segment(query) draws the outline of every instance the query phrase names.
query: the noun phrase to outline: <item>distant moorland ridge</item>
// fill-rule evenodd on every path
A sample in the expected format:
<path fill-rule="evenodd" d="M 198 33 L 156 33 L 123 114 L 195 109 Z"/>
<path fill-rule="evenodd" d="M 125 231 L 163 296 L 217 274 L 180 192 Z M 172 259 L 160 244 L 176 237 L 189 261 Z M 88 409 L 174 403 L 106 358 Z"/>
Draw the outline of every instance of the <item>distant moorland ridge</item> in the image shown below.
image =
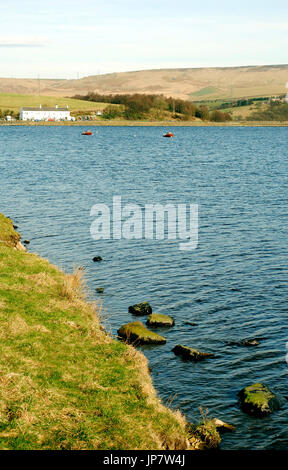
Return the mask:
<path fill-rule="evenodd" d="M 276 95 L 285 93 L 288 80 L 288 65 L 268 65 L 264 66 L 254 66 L 207 68 L 159 69 L 116 73 L 92 76 L 73 80 L 39 79 L 28 79 L 0 78 L 0 93 L 11 93 L 56 96 L 73 96 L 77 94 L 85 94 L 89 91 L 102 94 L 131 93 L 162 94 L 166 96 L 197 101 L 225 98 L 235 98 Z"/>

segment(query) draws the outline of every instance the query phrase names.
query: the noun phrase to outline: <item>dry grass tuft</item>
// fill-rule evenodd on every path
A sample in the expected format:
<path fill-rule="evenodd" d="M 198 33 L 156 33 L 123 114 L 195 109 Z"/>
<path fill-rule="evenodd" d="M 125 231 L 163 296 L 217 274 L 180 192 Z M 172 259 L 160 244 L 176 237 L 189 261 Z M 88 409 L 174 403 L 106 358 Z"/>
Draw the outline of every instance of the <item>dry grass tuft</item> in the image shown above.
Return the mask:
<path fill-rule="evenodd" d="M 70 300 L 77 301 L 83 301 L 85 298 L 85 293 L 87 288 L 86 283 L 84 277 L 84 270 L 80 267 L 74 269 L 73 274 L 64 274 L 64 281 L 61 290 L 60 295 Z"/>
<path fill-rule="evenodd" d="M 10 318 L 7 324 L 7 333 L 10 337 L 11 334 L 13 336 L 27 334 L 29 331 L 29 327 L 25 320 L 19 315 L 15 315 L 14 317 Z"/>

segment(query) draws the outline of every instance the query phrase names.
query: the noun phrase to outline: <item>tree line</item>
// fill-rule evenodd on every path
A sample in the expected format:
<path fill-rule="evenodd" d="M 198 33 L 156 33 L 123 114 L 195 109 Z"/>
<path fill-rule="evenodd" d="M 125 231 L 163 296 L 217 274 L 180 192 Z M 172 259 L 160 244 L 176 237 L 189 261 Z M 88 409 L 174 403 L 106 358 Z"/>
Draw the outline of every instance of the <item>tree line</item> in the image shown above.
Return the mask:
<path fill-rule="evenodd" d="M 8 109 L 0 109 L 0 119 L 4 119 L 7 117 L 5 116 L 10 116 L 14 118 L 18 118 L 19 117 L 19 113 L 16 113 L 15 111 Z"/>
<path fill-rule="evenodd" d="M 85 95 L 75 95 L 74 98 L 76 99 L 95 102 L 102 102 L 107 103 L 107 107 L 103 110 L 102 117 L 105 119 L 114 119 L 118 118 L 122 119 L 133 120 L 153 119 L 160 120 L 170 117 L 177 120 L 191 120 L 195 118 L 199 118 L 206 121 L 211 121 L 222 122 L 232 120 L 231 114 L 217 110 L 210 112 L 206 106 L 197 106 L 189 101 L 179 99 L 169 98 L 162 95 L 130 94 L 116 94 L 104 95 L 92 92 L 89 92 Z M 116 107 L 112 105 L 120 105 Z"/>

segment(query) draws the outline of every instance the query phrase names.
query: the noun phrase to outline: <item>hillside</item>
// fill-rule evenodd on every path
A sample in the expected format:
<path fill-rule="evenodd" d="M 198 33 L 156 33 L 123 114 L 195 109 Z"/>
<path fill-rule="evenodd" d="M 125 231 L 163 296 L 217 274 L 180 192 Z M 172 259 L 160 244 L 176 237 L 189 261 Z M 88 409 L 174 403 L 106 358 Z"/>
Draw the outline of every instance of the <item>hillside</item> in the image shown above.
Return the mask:
<path fill-rule="evenodd" d="M 38 79 L 14 79 L 0 78 L 0 93 L 36 94 L 51 96 L 73 96 L 77 94 L 85 94 L 89 91 L 106 94 L 114 93 L 135 93 L 162 94 L 183 99 L 202 100 L 207 100 L 223 98 L 234 98 L 277 95 L 285 93 L 288 79 L 288 65 L 269 65 L 265 66 L 230 67 L 216 68 L 164 69 L 128 72 L 91 76 L 76 80 L 40 80 L 40 85 Z"/>

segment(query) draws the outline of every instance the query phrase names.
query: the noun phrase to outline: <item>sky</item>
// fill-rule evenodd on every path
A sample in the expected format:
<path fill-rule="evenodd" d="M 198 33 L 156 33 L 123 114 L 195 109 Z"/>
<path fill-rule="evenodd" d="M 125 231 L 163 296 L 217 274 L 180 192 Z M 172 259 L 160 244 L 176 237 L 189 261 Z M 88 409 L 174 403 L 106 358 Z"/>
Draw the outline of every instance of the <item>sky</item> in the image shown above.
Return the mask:
<path fill-rule="evenodd" d="M 242 0 L 238 2 L 215 0 L 152 0 L 20 0 L 0 0 L 0 77 L 29 78 L 58 78 L 75 79 L 90 75 L 147 69 L 279 64 L 288 64 L 288 8 L 287 1 L 252 1 Z"/>

